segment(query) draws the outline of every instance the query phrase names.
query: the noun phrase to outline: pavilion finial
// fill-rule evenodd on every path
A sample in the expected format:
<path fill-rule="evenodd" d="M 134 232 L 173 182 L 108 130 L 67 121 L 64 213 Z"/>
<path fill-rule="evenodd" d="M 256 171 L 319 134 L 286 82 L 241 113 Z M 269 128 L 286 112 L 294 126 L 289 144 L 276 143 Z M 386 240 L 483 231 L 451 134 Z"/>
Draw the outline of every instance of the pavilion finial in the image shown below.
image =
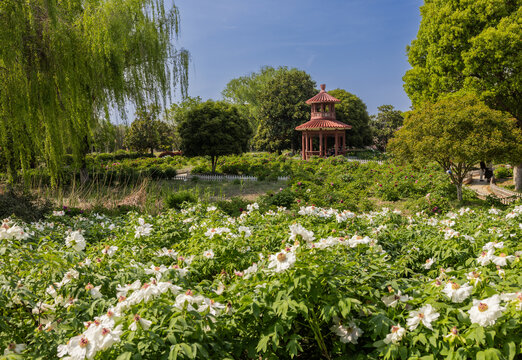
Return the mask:
<path fill-rule="evenodd" d="M 325 91 L 326 85 L 325 84 L 321 84 L 320 87 L 322 91 Z"/>

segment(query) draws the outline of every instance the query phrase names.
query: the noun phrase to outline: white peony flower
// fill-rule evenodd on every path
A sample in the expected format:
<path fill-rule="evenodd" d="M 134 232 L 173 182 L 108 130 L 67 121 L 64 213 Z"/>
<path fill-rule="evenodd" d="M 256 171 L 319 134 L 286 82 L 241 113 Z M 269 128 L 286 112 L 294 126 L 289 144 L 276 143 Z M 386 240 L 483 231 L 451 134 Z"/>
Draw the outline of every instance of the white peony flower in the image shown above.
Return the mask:
<path fill-rule="evenodd" d="M 270 255 L 269 260 L 268 269 L 270 269 L 274 272 L 281 272 L 286 270 L 292 267 L 296 261 L 296 257 L 294 252 L 288 251 L 282 251 L 274 255 Z"/>
<path fill-rule="evenodd" d="M 343 343 L 349 343 L 357 344 L 358 338 L 362 335 L 363 331 L 359 328 L 356 325 L 353 321 L 349 321 L 348 327 L 344 326 L 340 323 L 339 319 L 335 318 L 334 319 L 335 324 L 330 328 L 336 335 L 340 337 L 340 341 Z"/>
<path fill-rule="evenodd" d="M 488 251 L 496 249 L 499 249 L 504 247 L 504 243 L 503 242 L 499 242 L 493 241 L 495 242 L 489 242 L 483 246 L 483 250 Z"/>
<path fill-rule="evenodd" d="M 389 296 L 382 297 L 381 299 L 385 304 L 388 307 L 394 307 L 400 302 L 406 302 L 413 299 L 413 298 L 407 295 L 402 295 L 401 291 L 399 290 L 397 294 L 393 294 Z"/>
<path fill-rule="evenodd" d="M 459 285 L 458 283 L 449 281 L 446 285 L 442 291 L 450 298 L 452 302 L 461 303 L 468 298 L 471 294 L 473 287 L 466 283 L 463 285 Z"/>
<path fill-rule="evenodd" d="M 67 236 L 65 240 L 67 248 L 68 247 L 73 247 L 76 251 L 80 251 L 84 250 L 86 246 L 86 242 L 84 237 L 83 236 L 80 231 L 73 231 Z"/>
<path fill-rule="evenodd" d="M 107 255 L 110 257 L 112 257 L 118 249 L 118 247 L 116 246 L 107 246 L 102 250 L 102 254 Z"/>
<path fill-rule="evenodd" d="M 469 272 L 466 276 L 469 281 L 473 284 L 475 285 L 479 284 L 482 280 L 481 275 L 481 273 L 477 271 L 471 271 L 473 272 Z"/>
<path fill-rule="evenodd" d="M 430 269 L 433 264 L 435 263 L 436 259 L 434 258 L 428 258 L 423 266 L 426 269 Z"/>
<path fill-rule="evenodd" d="M 488 213 L 494 215 L 499 215 L 500 213 L 500 211 L 498 209 L 492 208 L 488 210 Z"/>
<path fill-rule="evenodd" d="M 143 218 L 139 218 L 138 221 L 139 225 L 135 226 L 135 238 L 139 238 L 143 236 L 150 236 L 151 233 L 153 229 L 151 224 L 145 223 L 145 221 Z"/>
<path fill-rule="evenodd" d="M 10 354 L 19 354 L 27 348 L 26 344 L 22 344 L 10 343 L 6 349 L 4 351 L 4 356 L 6 356 Z"/>
<path fill-rule="evenodd" d="M 167 256 L 165 257 L 170 257 L 174 259 L 176 259 L 178 255 L 179 254 L 175 251 L 171 249 L 168 249 L 164 247 L 162 249 L 156 252 L 156 255 L 160 257 Z"/>
<path fill-rule="evenodd" d="M 406 333 L 406 329 L 401 327 L 398 323 L 396 326 L 391 326 L 391 331 L 386 337 L 383 341 L 387 344 L 393 343 L 394 344 L 398 344 L 402 339 Z"/>
<path fill-rule="evenodd" d="M 290 226 L 290 236 L 289 240 L 292 241 L 298 240 L 297 236 L 300 236 L 304 241 L 309 242 L 313 241 L 315 239 L 313 231 L 309 231 L 305 229 L 302 225 L 298 224 L 293 224 L 291 225 Z"/>
<path fill-rule="evenodd" d="M 483 250 L 477 259 L 477 261 L 481 266 L 485 266 L 489 264 L 493 258 L 494 250 L 488 250 L 487 252 Z"/>
<path fill-rule="evenodd" d="M 506 266 L 509 260 L 510 263 L 511 262 L 515 259 L 515 256 L 511 255 L 509 255 L 509 256 L 504 253 L 502 253 L 498 256 L 492 255 L 491 258 L 491 262 L 498 266 Z"/>
<path fill-rule="evenodd" d="M 141 316 L 137 314 L 134 316 L 134 320 L 133 322 L 129 327 L 130 330 L 135 331 L 138 329 L 138 323 L 143 329 L 144 330 L 148 330 L 150 327 L 152 323 L 152 321 L 141 318 Z"/>
<path fill-rule="evenodd" d="M 501 299 L 499 295 L 495 295 L 483 300 L 473 300 L 473 306 L 468 312 L 472 323 L 476 323 L 484 327 L 490 326 L 495 324 L 496 319 L 500 317 L 505 308 L 500 306 L 500 301 Z"/>
<path fill-rule="evenodd" d="M 202 255 L 208 259 L 212 259 L 214 258 L 214 254 L 213 250 L 210 249 L 206 251 Z"/>
<path fill-rule="evenodd" d="M 514 304 L 516 308 L 518 311 L 522 310 L 522 291 L 520 291 L 516 293 L 504 293 L 500 295 L 502 301 L 505 301 Z"/>
<path fill-rule="evenodd" d="M 431 323 L 436 320 L 440 316 L 430 304 L 428 304 L 415 311 L 410 311 L 410 316 L 407 320 L 407 324 L 410 330 L 415 330 L 418 326 L 421 323 L 429 329 L 433 330 Z"/>
<path fill-rule="evenodd" d="M 259 205 L 256 203 L 252 203 L 254 204 L 248 204 L 247 207 L 247 212 L 253 212 L 251 211 L 257 210 L 259 209 Z"/>
<path fill-rule="evenodd" d="M 353 248 L 361 244 L 370 244 L 373 240 L 367 236 L 363 237 L 358 235 L 354 235 L 349 239 L 347 244 L 352 248 Z"/>
<path fill-rule="evenodd" d="M 238 231 L 241 235 L 242 234 L 244 233 L 244 237 L 247 238 L 251 236 L 252 234 L 251 229 L 245 226 L 240 226 L 238 227 Z"/>

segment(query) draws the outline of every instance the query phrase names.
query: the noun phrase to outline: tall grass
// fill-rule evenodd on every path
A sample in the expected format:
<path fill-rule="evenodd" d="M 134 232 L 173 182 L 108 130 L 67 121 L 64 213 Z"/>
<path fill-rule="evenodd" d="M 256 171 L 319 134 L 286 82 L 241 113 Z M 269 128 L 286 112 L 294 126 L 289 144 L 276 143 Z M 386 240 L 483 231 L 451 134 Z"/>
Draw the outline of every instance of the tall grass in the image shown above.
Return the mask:
<path fill-rule="evenodd" d="M 107 178 L 94 179 L 83 185 L 73 179 L 70 184 L 55 188 L 41 182 L 32 182 L 29 187 L 32 193 L 41 198 L 50 200 L 58 207 L 78 208 L 86 211 L 100 209 L 115 210 L 123 208 L 128 209 L 134 209 L 154 215 L 162 211 L 164 206 L 164 200 L 169 194 L 182 191 L 191 193 L 199 200 L 208 203 L 240 196 L 246 197 L 252 200 L 268 191 L 272 191 L 284 186 L 286 182 L 208 182 L 204 181 L 192 182 L 185 182 L 169 180 L 152 180 L 147 177 L 140 177 L 135 180 L 116 183 Z"/>

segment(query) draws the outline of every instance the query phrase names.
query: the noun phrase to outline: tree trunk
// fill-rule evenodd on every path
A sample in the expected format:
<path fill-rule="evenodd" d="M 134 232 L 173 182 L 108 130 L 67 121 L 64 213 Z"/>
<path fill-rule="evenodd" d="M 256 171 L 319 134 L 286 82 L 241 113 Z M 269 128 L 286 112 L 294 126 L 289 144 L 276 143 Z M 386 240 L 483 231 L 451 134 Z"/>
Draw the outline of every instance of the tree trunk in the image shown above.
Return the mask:
<path fill-rule="evenodd" d="M 84 138 L 84 145 L 83 150 L 81 154 L 80 165 L 80 181 L 82 185 L 88 182 L 89 180 L 89 173 L 87 168 L 87 164 L 86 157 L 90 147 L 89 144 L 88 138 L 86 135 Z"/>
<path fill-rule="evenodd" d="M 82 167 L 80 170 L 80 181 L 82 185 L 83 185 L 89 181 L 89 175 L 88 171 L 86 167 Z"/>
<path fill-rule="evenodd" d="M 515 191 L 522 191 L 522 163 L 519 164 L 513 167 L 514 172 L 513 173 L 513 180 L 515 187 Z"/>
<path fill-rule="evenodd" d="M 150 149 L 151 155 L 154 155 L 154 149 L 152 146 Z"/>
<path fill-rule="evenodd" d="M 457 197 L 459 202 L 462 202 L 463 199 L 462 194 L 462 183 L 457 185 L 456 184 L 457 190 Z"/>
<path fill-rule="evenodd" d="M 213 156 L 211 157 L 212 165 L 212 174 L 216 174 L 215 173 L 217 162 L 217 156 Z"/>

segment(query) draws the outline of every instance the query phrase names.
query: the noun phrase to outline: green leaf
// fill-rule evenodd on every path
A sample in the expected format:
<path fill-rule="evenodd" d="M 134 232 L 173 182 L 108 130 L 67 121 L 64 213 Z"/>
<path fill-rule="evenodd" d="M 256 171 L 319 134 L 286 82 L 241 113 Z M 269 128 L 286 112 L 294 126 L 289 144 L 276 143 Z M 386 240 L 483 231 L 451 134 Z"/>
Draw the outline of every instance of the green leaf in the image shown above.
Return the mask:
<path fill-rule="evenodd" d="M 270 340 L 270 336 L 266 335 L 263 335 L 260 340 L 256 348 L 256 351 L 259 352 L 266 352 L 269 340 Z"/>
<path fill-rule="evenodd" d="M 121 354 L 115 359 L 118 360 L 127 360 L 131 359 L 132 353 L 133 352 L 125 352 Z"/>
<path fill-rule="evenodd" d="M 506 352 L 507 358 L 508 360 L 512 360 L 515 358 L 516 352 L 516 344 L 512 341 L 505 343 L 503 347 L 504 349 L 505 354 Z"/>

